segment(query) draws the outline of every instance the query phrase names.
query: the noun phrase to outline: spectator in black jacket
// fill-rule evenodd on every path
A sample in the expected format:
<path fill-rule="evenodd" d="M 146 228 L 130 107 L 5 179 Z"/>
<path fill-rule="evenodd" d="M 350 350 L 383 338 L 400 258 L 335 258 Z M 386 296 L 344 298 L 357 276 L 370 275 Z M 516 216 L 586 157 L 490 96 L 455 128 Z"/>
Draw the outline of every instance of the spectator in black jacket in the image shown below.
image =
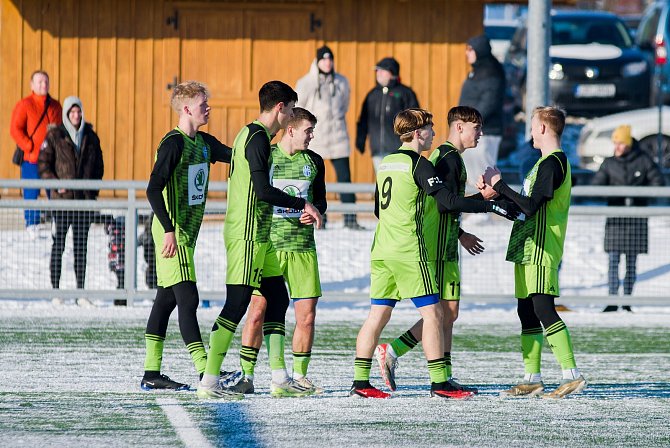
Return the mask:
<path fill-rule="evenodd" d="M 466 58 L 472 69 L 463 83 L 459 105 L 472 107 L 478 110 L 483 118 L 483 134 L 479 141 L 476 150 L 466 151 L 463 156 L 468 176 L 466 187 L 466 195 L 477 194 L 476 183 L 480 174 L 489 166 L 495 166 L 502 137 L 503 129 L 503 103 L 505 87 L 505 75 L 501 64 L 492 54 L 489 40 L 484 34 L 469 39 L 466 44 Z"/>
<path fill-rule="evenodd" d="M 399 79 L 399 64 L 393 57 L 388 57 L 379 61 L 375 67 L 377 84 L 367 95 L 364 101 L 357 125 L 356 147 L 360 153 L 364 152 L 366 139 L 369 135 L 374 169 L 376 170 L 383 157 L 396 150 L 401 146 L 400 138 L 394 133 L 393 125 L 394 119 L 397 113 L 406 109 L 419 107 L 417 97 L 411 88 L 402 84 Z"/>
<path fill-rule="evenodd" d="M 592 181 L 592 185 L 659 186 L 664 185 L 664 179 L 660 169 L 647 153 L 640 149 L 637 141 L 632 138 L 630 125 L 623 125 L 616 128 L 611 137 L 614 145 L 614 156 L 605 159 Z M 631 295 L 636 278 L 636 265 L 637 255 L 648 252 L 648 223 L 645 217 L 610 217 L 606 219 L 604 249 L 609 255 L 609 269 L 608 282 L 610 295 L 618 295 L 620 284 L 618 273 L 619 262 L 622 254 L 626 254 L 626 272 L 623 282 L 623 295 Z M 649 199 L 638 197 L 609 197 L 608 206 L 646 206 Z M 615 305 L 609 305 L 603 311 L 615 311 L 619 308 Z M 625 310 L 630 311 L 630 306 L 622 306 Z"/>

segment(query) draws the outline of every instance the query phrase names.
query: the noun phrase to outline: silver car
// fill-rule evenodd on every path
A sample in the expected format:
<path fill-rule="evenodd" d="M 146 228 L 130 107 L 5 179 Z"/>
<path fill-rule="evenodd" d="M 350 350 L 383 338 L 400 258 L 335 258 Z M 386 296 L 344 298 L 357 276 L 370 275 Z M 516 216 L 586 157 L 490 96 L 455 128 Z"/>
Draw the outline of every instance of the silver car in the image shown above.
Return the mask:
<path fill-rule="evenodd" d="M 613 145 L 611 141 L 611 134 L 617 126 L 626 124 L 631 125 L 632 137 L 639 141 L 641 149 L 647 151 L 657 163 L 659 159 L 657 147 L 658 123 L 658 107 L 639 109 L 596 118 L 588 121 L 581 131 L 578 143 L 577 152 L 580 159 L 580 168 L 596 171 L 605 158 L 613 155 Z M 670 167 L 670 106 L 663 106 L 662 113 L 663 122 L 662 129 L 662 156 L 664 169 Z"/>

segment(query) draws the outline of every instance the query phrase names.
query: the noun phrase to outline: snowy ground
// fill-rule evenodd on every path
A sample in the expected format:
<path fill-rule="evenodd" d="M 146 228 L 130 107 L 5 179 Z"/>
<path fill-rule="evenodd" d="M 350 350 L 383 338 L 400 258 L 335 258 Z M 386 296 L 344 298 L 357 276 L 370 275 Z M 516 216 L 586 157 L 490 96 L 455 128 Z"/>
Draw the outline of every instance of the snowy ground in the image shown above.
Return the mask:
<path fill-rule="evenodd" d="M 323 396 L 299 399 L 273 399 L 269 396 L 267 358 L 262 350 L 255 380 L 258 394 L 236 403 L 199 402 L 193 393 L 149 393 L 138 391 L 144 356 L 143 335 L 150 304 L 146 301 L 133 308 L 56 306 L 42 302 L 0 301 L 0 446 L 57 446 L 80 447 L 103 446 L 225 446 L 229 447 L 458 446 L 498 447 L 507 446 L 670 446 L 670 386 L 667 375 L 670 364 L 670 307 L 636 307 L 633 313 L 599 313 L 596 307 L 582 307 L 562 314 L 573 335 L 578 363 L 590 384 L 584 393 L 561 401 L 498 399 L 498 391 L 519 380 L 523 370 L 518 347 L 518 321 L 512 306 L 477 305 L 464 301 L 455 339 L 454 356 L 455 373 L 463 383 L 478 385 L 482 393 L 469 401 L 447 401 L 428 398 L 426 364 L 417 348 L 401 359 L 398 374 L 399 389 L 390 400 L 359 400 L 346 398 L 353 374 L 353 349 L 357 330 L 367 314 L 367 303 L 323 302 L 319 306 L 316 341 L 309 375 L 327 390 Z M 194 382 L 196 378 L 173 317 L 168 332 L 163 371 L 177 380 Z M 400 304 L 382 338 L 388 340 L 412 325 L 418 314 L 410 304 Z M 549 349 L 544 350 L 544 378 L 549 387 L 556 387 L 560 373 Z M 219 309 L 215 307 L 198 311 L 202 334 L 206 337 Z M 238 340 L 224 362 L 224 368 L 236 368 Z M 381 387 L 376 369 L 371 381 Z"/>

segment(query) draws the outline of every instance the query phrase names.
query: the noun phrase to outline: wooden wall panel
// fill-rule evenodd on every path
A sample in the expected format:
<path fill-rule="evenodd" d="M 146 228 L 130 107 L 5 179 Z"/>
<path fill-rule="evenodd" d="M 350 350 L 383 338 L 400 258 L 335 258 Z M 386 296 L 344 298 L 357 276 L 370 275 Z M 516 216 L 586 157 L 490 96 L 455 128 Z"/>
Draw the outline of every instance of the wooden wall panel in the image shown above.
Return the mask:
<path fill-rule="evenodd" d="M 93 124 L 101 139 L 106 163 L 105 179 L 148 179 L 159 140 L 178 120 L 170 108 L 168 83 L 194 78 L 205 81 L 213 93 L 211 123 L 206 129 L 230 145 L 241 126 L 258 116 L 257 89 L 268 79 L 281 79 L 292 85 L 309 70 L 316 48 L 326 42 L 334 50 L 336 69 L 350 80 L 352 95 L 347 120 L 352 146 L 351 161 L 353 181 L 372 182 L 373 172 L 369 151 L 361 156 L 354 148 L 356 124 L 364 96 L 375 85 L 374 65 L 380 58 L 393 55 L 401 64 L 401 79 L 415 90 L 422 105 L 434 112 L 438 142 L 446 138 L 446 111 L 457 102 L 468 68 L 464 56 L 464 40 L 481 31 L 482 0 L 384 0 L 370 1 L 348 0 L 239 1 L 103 0 L 96 1 L 0 0 L 0 67 L 3 74 L 0 84 L 0 158 L 7 162 L 15 146 L 7 130 L 11 111 L 17 100 L 30 93 L 28 76 L 39 67 L 50 73 L 52 95 L 62 101 L 66 95 L 77 94 L 83 101 L 86 120 Z M 18 177 L 18 169 L 6 163 L 1 163 L 0 177 Z M 211 180 L 226 180 L 226 166 L 214 166 Z M 176 11 L 180 12 L 178 29 L 165 22 Z M 310 13 L 322 23 L 312 32 L 309 28 Z M 335 181 L 334 172 L 327 164 L 327 181 Z"/>
<path fill-rule="evenodd" d="M 19 168 L 8 162 L 16 146 L 9 134 L 9 126 L 11 113 L 23 90 L 25 82 L 23 75 L 23 58 L 22 45 L 23 25 L 19 9 L 9 0 L 1 0 L 0 20 L 2 24 L 0 28 L 0 71 L 2 75 L 0 85 L 0 123 L 3 127 L 0 131 L 0 177 L 9 178 L 17 177 L 19 173 Z M 6 193 L 0 191 L 0 195 Z"/>

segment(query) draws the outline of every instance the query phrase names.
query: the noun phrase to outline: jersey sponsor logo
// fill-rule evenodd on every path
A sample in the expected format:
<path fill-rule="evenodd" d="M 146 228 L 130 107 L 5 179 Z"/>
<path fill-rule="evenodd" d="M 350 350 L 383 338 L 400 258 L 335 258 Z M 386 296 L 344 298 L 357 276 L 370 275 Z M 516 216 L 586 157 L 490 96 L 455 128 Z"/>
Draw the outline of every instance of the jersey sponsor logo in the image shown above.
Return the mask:
<path fill-rule="evenodd" d="M 406 163 L 382 163 L 379 167 L 379 172 L 389 171 L 410 172 L 410 164 Z"/>
<path fill-rule="evenodd" d="M 188 201 L 189 205 L 198 205 L 204 203 L 205 199 L 205 188 L 208 178 L 208 168 L 207 163 L 203 163 L 199 164 L 189 165 L 188 172 Z"/>
<path fill-rule="evenodd" d="M 273 186 L 281 190 L 285 193 L 293 197 L 297 197 L 307 199 L 310 182 L 306 180 L 284 179 L 272 179 Z M 295 209 L 287 207 L 280 207 L 276 206 L 272 208 L 274 217 L 289 218 L 299 218 L 302 214 L 302 210 Z"/>
<path fill-rule="evenodd" d="M 435 176 L 435 177 L 428 178 L 427 181 L 430 186 L 433 186 L 437 184 L 441 184 L 442 182 L 442 181 L 439 177 Z"/>
<path fill-rule="evenodd" d="M 312 172 L 311 168 L 309 165 L 305 165 L 304 167 L 303 165 L 303 175 L 306 177 L 310 177 Z"/>

